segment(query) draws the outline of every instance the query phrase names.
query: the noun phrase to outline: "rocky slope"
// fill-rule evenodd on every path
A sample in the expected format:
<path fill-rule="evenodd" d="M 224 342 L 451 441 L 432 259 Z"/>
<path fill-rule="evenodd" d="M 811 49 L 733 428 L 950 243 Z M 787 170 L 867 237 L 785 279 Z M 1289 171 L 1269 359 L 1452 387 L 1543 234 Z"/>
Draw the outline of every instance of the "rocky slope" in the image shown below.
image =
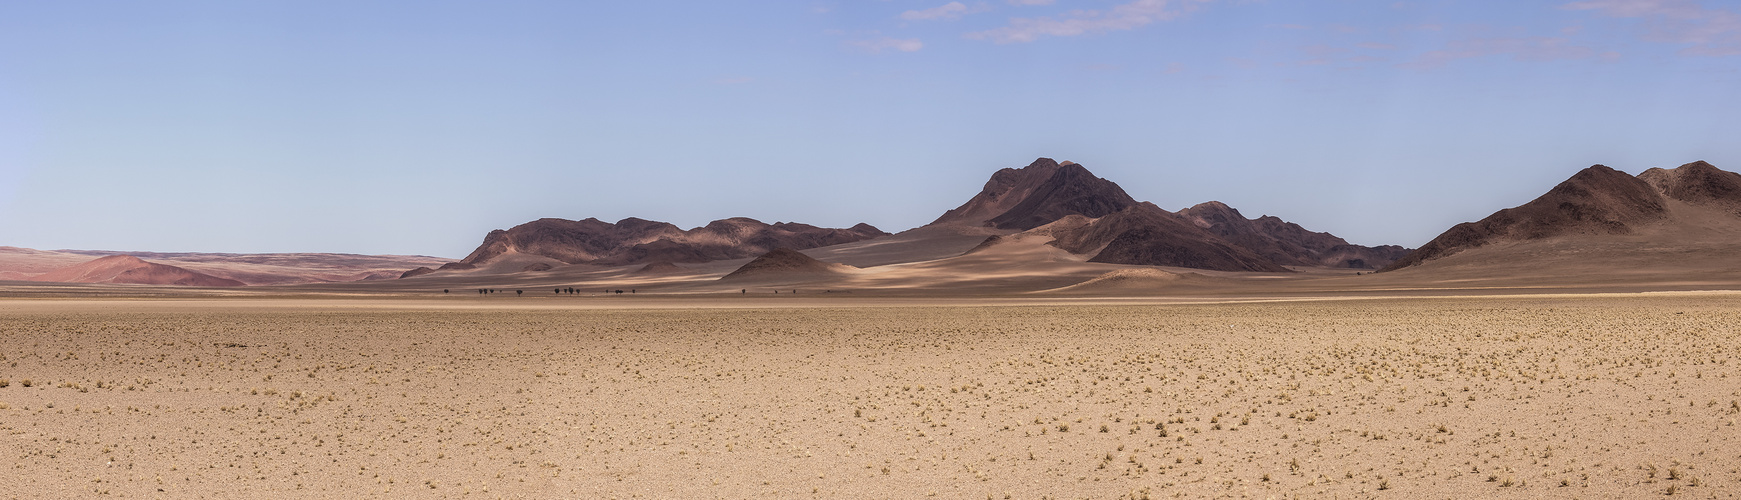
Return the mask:
<path fill-rule="evenodd" d="M 591 218 L 578 221 L 547 218 L 488 233 L 481 245 L 458 264 L 443 269 L 467 269 L 511 253 L 548 257 L 569 264 L 623 265 L 652 262 L 691 263 L 752 257 L 776 248 L 806 249 L 853 242 L 888 235 L 875 227 L 862 223 L 846 229 L 824 228 L 798 223 L 766 224 L 750 218 L 733 218 L 714 221 L 705 226 L 684 231 L 669 223 L 632 218 L 610 223 Z"/>
<path fill-rule="evenodd" d="M 1233 271 L 1287 272 L 1286 265 L 1334 267 L 1377 268 L 1400 257 L 1408 250 L 1396 246 L 1368 247 L 1353 245 L 1331 234 L 1313 232 L 1270 215 L 1249 221 L 1232 208 L 1218 202 L 1205 203 L 1174 214 L 1149 203 L 1138 203 L 1114 182 L 1096 177 L 1081 165 L 1041 158 L 1023 168 L 998 170 L 975 197 L 933 222 L 930 226 L 981 226 L 1009 230 L 1042 231 L 1056 238 L 1054 245 L 1074 253 L 1092 255 L 1091 262 L 1170 266 Z M 1071 222 L 1073 216 L 1084 220 Z"/>
<path fill-rule="evenodd" d="M 960 207 L 948 211 L 930 225 L 960 225 L 987 226 L 1005 229 L 1028 230 L 1051 222 L 1068 215 L 1081 215 L 1093 218 L 1111 214 L 1137 203 L 1115 183 L 1096 177 L 1080 165 L 1068 161 L 1059 163 L 1049 158 L 1040 158 L 1022 169 L 1005 168 L 994 173 L 981 192 Z"/>
<path fill-rule="evenodd" d="M 1326 232 L 1315 232 L 1273 216 L 1265 215 L 1255 219 L 1247 219 L 1238 210 L 1218 201 L 1211 201 L 1181 210 L 1177 214 L 1234 245 L 1250 250 L 1281 265 L 1334 267 L 1339 268 L 1374 269 L 1383 267 L 1407 254 L 1409 249 L 1394 245 L 1371 247 L 1352 244 L 1341 238 Z"/>
<path fill-rule="evenodd" d="M 1180 267 L 1228 271 L 1285 272 L 1290 271 L 1271 260 L 1244 248 L 1236 246 L 1177 215 L 1145 202 L 1096 219 L 1075 228 L 1053 232 L 1054 245 L 1076 254 L 1092 254 L 1090 262 Z"/>
<path fill-rule="evenodd" d="M 1695 205 L 1716 206 L 1741 216 L 1741 174 L 1722 170 L 1704 161 L 1697 161 L 1672 169 L 1652 168 L 1640 173 L 1637 177 L 1649 184 L 1665 197 Z"/>
<path fill-rule="evenodd" d="M 1386 267 L 1385 271 L 1407 268 L 1472 249 L 1501 244 L 1515 244 L 1564 237 L 1589 238 L 1593 242 L 1690 222 L 1695 217 L 1705 224 L 1703 209 L 1715 209 L 1728 213 L 1726 224 L 1741 228 L 1741 175 L 1721 170 L 1701 160 L 1672 169 L 1653 168 L 1635 177 L 1602 165 L 1594 165 L 1578 172 L 1543 195 L 1520 206 L 1500 210 L 1480 221 L 1457 224 L 1417 250 Z"/>

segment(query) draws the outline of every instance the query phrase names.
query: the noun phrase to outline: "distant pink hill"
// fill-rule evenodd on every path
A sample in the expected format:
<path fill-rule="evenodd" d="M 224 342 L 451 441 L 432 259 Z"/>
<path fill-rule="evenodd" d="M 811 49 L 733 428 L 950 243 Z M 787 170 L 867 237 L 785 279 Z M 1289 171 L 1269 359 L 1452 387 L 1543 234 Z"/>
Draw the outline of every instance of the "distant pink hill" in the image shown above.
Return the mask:
<path fill-rule="evenodd" d="M 123 284 L 171 285 L 217 287 L 245 286 L 243 282 L 213 276 L 173 266 L 147 262 L 130 255 L 114 255 L 59 269 L 28 278 L 29 281 L 50 282 Z"/>

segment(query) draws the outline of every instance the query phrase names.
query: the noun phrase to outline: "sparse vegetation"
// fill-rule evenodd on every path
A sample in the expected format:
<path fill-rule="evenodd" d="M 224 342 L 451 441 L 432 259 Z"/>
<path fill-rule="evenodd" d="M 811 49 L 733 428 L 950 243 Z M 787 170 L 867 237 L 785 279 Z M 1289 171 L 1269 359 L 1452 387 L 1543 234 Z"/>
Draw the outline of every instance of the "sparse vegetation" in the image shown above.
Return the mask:
<path fill-rule="evenodd" d="M 1143 488 L 1193 496 L 1358 497 L 1376 490 L 1430 498 L 1471 494 L 1539 495 L 1555 484 L 1568 496 L 1616 497 L 1696 493 L 1734 480 L 1732 420 L 1741 410 L 1735 388 L 1741 312 L 1725 296 L 1660 298 L 1532 298 L 1253 304 L 711 310 L 294 311 L 240 308 L 187 314 L 13 312 L 0 317 L 0 369 L 27 390 L 6 391 L 0 427 L 22 435 L 7 445 L 24 487 L 66 483 L 97 457 L 102 476 L 77 480 L 117 494 L 185 496 L 379 496 L 418 490 L 441 495 L 610 497 L 637 480 L 645 496 L 715 495 L 733 497 L 822 496 L 867 486 L 883 491 L 936 490 L 937 496 L 1128 496 Z M 1701 429 L 1719 429 L 1678 445 L 1641 436 L 1676 435 Z M 791 471 L 743 470 L 742 463 L 785 463 Z M 127 440 L 104 429 L 149 429 Z M 1699 314 L 1660 314 L 1667 305 Z"/>

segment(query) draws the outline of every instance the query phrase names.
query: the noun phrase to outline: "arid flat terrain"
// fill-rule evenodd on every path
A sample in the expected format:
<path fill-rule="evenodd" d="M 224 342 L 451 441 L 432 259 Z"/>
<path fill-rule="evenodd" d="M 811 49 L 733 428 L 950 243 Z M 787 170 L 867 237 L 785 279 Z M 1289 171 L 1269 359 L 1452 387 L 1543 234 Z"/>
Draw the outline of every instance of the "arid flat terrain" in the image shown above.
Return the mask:
<path fill-rule="evenodd" d="M 1168 303 L 1163 299 L 1058 298 L 941 300 L 884 298 L 529 299 L 5 299 L 0 305 L 0 497 L 806 498 L 1511 497 L 1637 498 L 1660 495 L 1731 499 L 1741 489 L 1741 294 L 1718 292 Z"/>

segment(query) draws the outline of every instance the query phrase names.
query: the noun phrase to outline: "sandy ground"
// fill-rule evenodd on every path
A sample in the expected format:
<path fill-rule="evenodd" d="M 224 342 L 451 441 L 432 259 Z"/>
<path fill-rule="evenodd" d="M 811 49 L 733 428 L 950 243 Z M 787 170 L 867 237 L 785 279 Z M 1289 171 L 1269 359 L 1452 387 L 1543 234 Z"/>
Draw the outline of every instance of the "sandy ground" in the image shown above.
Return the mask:
<path fill-rule="evenodd" d="M 1511 497 L 1635 498 L 1660 495 L 1731 499 L 1741 488 L 1741 293 L 1642 294 L 1182 303 L 1141 300 L 740 299 L 584 301 L 268 299 L 0 299 L 0 490 L 3 498 L 128 497 L 774 498 Z"/>

